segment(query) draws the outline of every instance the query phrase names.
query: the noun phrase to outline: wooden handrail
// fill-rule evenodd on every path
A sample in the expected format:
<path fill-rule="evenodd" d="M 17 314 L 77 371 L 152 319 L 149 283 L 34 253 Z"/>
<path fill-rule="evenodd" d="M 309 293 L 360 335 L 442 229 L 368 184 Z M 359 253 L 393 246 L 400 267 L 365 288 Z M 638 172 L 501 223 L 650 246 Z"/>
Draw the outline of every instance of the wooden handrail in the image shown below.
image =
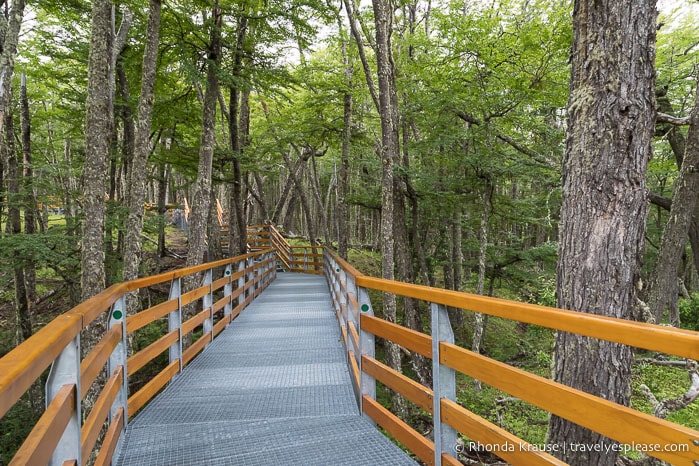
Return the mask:
<path fill-rule="evenodd" d="M 653 451 L 648 454 L 675 464 L 693 464 L 699 462 L 699 432 L 580 391 L 529 373 L 432 337 L 364 313 L 368 309 L 365 304 L 359 319 L 361 332 L 386 339 L 429 358 L 438 357 L 439 367 L 451 368 L 475 378 L 550 412 L 625 444 L 650 445 L 684 445 L 677 451 Z M 346 277 L 358 287 L 425 301 L 434 305 L 449 306 L 572 333 L 693 359 L 699 359 L 699 332 L 637 322 L 505 300 L 370 277 L 361 274 L 327 248 L 325 269 L 343 335 L 346 328 L 354 328 L 351 317 L 341 312 L 347 302 L 358 305 L 346 283 Z M 455 402 L 434 393 L 442 417 L 435 420 L 459 430 L 467 437 L 486 443 L 509 443 L 516 451 L 502 454 L 503 459 L 530 464 L 564 464 L 538 447 L 518 448 L 527 443 L 466 410 Z M 385 366 L 364 354 L 361 358 L 360 377 L 378 381 L 430 412 L 425 396 L 432 396 L 432 391 Z M 408 426 L 397 422 L 395 417 L 384 409 L 379 409 L 375 400 L 362 391 L 364 411 L 391 434 L 410 442 L 409 448 L 425 462 L 429 462 L 425 445 L 416 438 L 417 433 Z M 458 464 L 457 459 L 443 451 L 435 453 L 444 464 Z M 356 384 L 363 387 L 361 380 Z"/>
<path fill-rule="evenodd" d="M 371 289 L 449 306 L 549 328 L 665 353 L 692 359 L 699 360 L 699 332 L 609 317 L 506 300 L 412 284 L 363 276 L 355 278 L 357 285 Z"/>
<path fill-rule="evenodd" d="M 4 415 L 70 344 L 74 345 L 81 331 L 120 302 L 121 307 L 126 293 L 155 285 L 174 282 L 186 276 L 266 257 L 276 252 L 268 248 L 256 252 L 113 285 L 54 319 L 34 335 L 0 359 L 0 418 Z M 230 304 L 229 313 L 222 322 L 228 323 L 235 315 L 239 314 L 268 283 L 272 258 L 250 263 L 250 265 L 210 284 L 161 303 L 125 319 L 126 330 L 129 334 L 178 309 L 183 304 L 201 299 L 254 271 L 256 276 L 245 280 L 243 287 L 216 301 L 216 310 L 222 309 Z M 45 438 L 52 442 L 58 442 L 62 435 L 61 423 L 76 412 L 76 403 L 66 404 L 67 389 L 62 389 L 50 406 L 60 402 L 60 415 L 55 419 L 48 419 L 46 411 L 14 462 L 22 463 L 23 458 L 50 458 L 55 445 L 36 440 Z M 128 400 L 128 408 L 112 418 L 121 426 L 109 425 L 107 455 L 103 451 L 99 456 L 101 463 L 109 462 L 125 421 L 125 411 L 131 416 L 185 365 L 175 359 L 160 374 Z M 107 331 L 101 341 L 96 344 L 81 362 L 75 376 L 81 380 L 79 397 L 83 396 L 123 338 L 121 325 L 116 325 Z M 144 350 L 128 359 L 135 366 L 126 370 L 127 375 L 133 373 L 178 340 L 178 332 L 169 332 Z M 88 418 L 83 426 L 83 454 L 90 449 L 95 433 L 101 430 L 106 407 L 111 406 L 111 400 Z M 101 390 L 99 399 L 110 400 L 126 381 L 113 376 Z M 211 330 L 196 341 L 183 356 L 185 364 L 214 337 Z M 209 309 L 184 324 L 184 331 L 191 331 L 214 313 Z M 117 307 L 120 321 L 125 310 Z M 214 333 L 219 333 L 223 327 L 217 324 Z M 71 393 L 75 393 L 77 387 L 72 384 Z M 264 280 L 262 287 L 256 285 Z M 241 297 L 249 291 L 249 296 Z"/>

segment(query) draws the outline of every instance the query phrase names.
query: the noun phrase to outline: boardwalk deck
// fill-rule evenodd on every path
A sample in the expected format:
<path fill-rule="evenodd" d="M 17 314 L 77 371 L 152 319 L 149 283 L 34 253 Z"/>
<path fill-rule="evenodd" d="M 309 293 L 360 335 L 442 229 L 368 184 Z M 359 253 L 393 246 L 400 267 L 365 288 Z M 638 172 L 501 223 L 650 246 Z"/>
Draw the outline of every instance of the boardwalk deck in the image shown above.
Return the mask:
<path fill-rule="evenodd" d="M 358 412 L 339 331 L 325 280 L 322 276 L 280 273 L 275 281 L 199 356 L 166 389 L 132 420 L 115 462 L 118 466 L 193 465 L 412 465 L 416 464 Z"/>

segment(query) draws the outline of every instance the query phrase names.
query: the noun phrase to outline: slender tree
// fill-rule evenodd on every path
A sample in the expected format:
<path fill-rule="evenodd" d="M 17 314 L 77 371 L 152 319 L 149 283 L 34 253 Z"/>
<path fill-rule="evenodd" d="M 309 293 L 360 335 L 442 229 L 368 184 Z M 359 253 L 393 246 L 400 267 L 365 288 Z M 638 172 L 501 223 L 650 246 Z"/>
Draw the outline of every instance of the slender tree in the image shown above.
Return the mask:
<path fill-rule="evenodd" d="M 92 4 L 91 36 L 88 69 L 88 85 L 86 103 L 86 125 L 85 132 L 86 158 L 83 170 L 84 185 L 82 242 L 81 255 L 81 292 L 83 301 L 103 290 L 105 280 L 104 255 L 104 237 L 106 173 L 110 147 L 111 130 L 112 101 L 110 92 L 112 79 L 111 61 L 113 40 L 112 31 L 112 0 L 96 0 Z"/>
<path fill-rule="evenodd" d="M 655 48 L 656 14 L 655 1 L 631 0 L 600 2 L 593 0 L 575 0 L 573 16 L 574 36 L 566 147 L 562 178 L 562 199 L 557 288 L 559 308 L 629 319 L 633 317 L 643 252 L 646 214 L 646 173 L 655 121 Z M 632 349 L 626 346 L 561 332 L 556 336 L 553 378 L 558 382 L 624 405 L 629 404 Z M 612 447 L 614 441 L 554 415 L 549 423 L 549 442 L 557 444 L 607 445 L 599 451 L 565 449 L 560 458 L 573 465 L 614 465 L 618 456 Z"/>
<path fill-rule="evenodd" d="M 129 212 L 126 228 L 126 234 L 124 252 L 124 265 L 123 276 L 124 280 L 131 280 L 137 278 L 141 260 L 142 244 L 141 237 L 143 226 L 146 180 L 146 167 L 151 145 L 150 140 L 152 114 L 154 103 L 154 93 L 159 40 L 159 32 L 161 9 L 161 0 L 151 0 L 150 4 L 145 47 L 143 58 L 141 89 L 135 132 L 134 157 L 131 166 L 130 174 L 128 206 Z"/>
<path fill-rule="evenodd" d="M 659 251 L 653 269 L 649 285 L 647 303 L 650 312 L 656 323 L 660 323 L 666 310 L 669 309 L 669 319 L 672 325 L 680 325 L 677 299 L 678 293 L 678 278 L 677 273 L 681 258 L 685 250 L 686 239 L 692 223 L 699 193 L 699 94 L 695 92 L 695 104 L 691 112 L 689 120 L 689 128 L 681 161 L 679 176 L 675 183 L 669 217 L 664 229 Z M 698 250 L 693 250 L 695 255 L 699 254 Z M 699 91 L 699 83 L 696 90 Z"/>
<path fill-rule="evenodd" d="M 393 14 L 392 2 L 388 0 L 373 0 L 376 41 L 376 55 L 378 83 L 378 108 L 381 126 L 381 140 L 377 151 L 382 164 L 381 238 L 382 278 L 394 280 L 395 255 L 394 224 L 395 193 L 394 165 L 399 159 L 399 128 L 395 74 L 391 42 Z M 383 312 L 386 319 L 393 322 L 397 320 L 395 295 L 385 293 L 383 297 Z M 387 361 L 389 366 L 396 370 L 401 370 L 401 354 L 397 345 L 389 342 L 387 350 Z M 399 412 L 405 411 L 399 398 L 395 397 L 394 402 Z"/>
<path fill-rule="evenodd" d="M 187 260 L 188 266 L 202 263 L 207 246 L 207 223 L 210 202 L 212 181 L 212 167 L 215 143 L 216 115 L 217 102 L 219 91 L 218 68 L 220 64 L 222 13 L 216 0 L 212 11 L 210 40 L 207 52 L 207 80 L 202 111 L 202 124 L 197 177 L 189 224 L 189 250 Z"/>

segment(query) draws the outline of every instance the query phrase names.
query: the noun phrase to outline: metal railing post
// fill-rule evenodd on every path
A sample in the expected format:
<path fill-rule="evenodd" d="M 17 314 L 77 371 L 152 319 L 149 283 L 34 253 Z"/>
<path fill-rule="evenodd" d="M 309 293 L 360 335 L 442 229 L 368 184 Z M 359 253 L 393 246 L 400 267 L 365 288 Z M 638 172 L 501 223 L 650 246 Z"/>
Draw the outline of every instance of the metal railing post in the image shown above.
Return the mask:
<path fill-rule="evenodd" d="M 265 256 L 267 256 L 265 260 L 269 259 L 269 263 L 267 265 L 267 270 L 269 270 L 269 275 L 266 280 L 267 283 L 276 279 L 277 271 L 276 262 L 275 258 L 279 255 L 275 248 L 275 250 L 270 252 Z"/>
<path fill-rule="evenodd" d="M 210 332 L 210 339 L 212 342 L 214 338 L 213 331 L 213 297 L 212 282 L 213 284 L 212 270 L 208 269 L 205 273 L 203 279 L 202 286 L 209 286 L 209 292 L 202 297 L 202 303 L 203 309 L 208 309 L 209 315 L 207 319 L 203 323 L 203 334 Z"/>
<path fill-rule="evenodd" d="M 358 287 L 358 302 L 360 310 L 359 329 L 361 354 L 371 358 L 375 358 L 375 336 L 369 332 L 365 332 L 361 327 L 361 315 L 375 316 L 367 290 L 362 287 Z M 363 413 L 363 406 L 362 397 L 367 396 L 375 401 L 376 397 L 376 380 L 367 374 L 362 370 L 361 357 L 360 358 L 360 390 L 359 403 L 360 413 Z M 367 419 L 374 423 L 368 416 Z"/>
<path fill-rule="evenodd" d="M 241 291 L 238 297 L 238 305 L 241 305 L 245 301 L 246 297 L 246 293 L 244 288 L 247 277 L 245 271 L 247 260 L 243 259 L 238 262 L 238 270 L 241 274 L 238 280 L 238 287 Z"/>
<path fill-rule="evenodd" d="M 454 343 L 454 335 L 445 305 L 431 303 L 431 316 L 433 364 L 433 425 L 435 453 L 434 465 L 442 465 L 441 457 L 443 452 L 453 455 L 457 437 L 454 429 L 441 421 L 441 398 L 456 401 L 456 394 L 455 371 L 440 363 L 440 342 Z"/>
<path fill-rule="evenodd" d="M 228 316 L 232 314 L 232 308 L 233 310 L 232 303 L 230 297 L 232 295 L 233 289 L 232 281 L 230 279 L 224 286 L 223 291 L 224 297 L 228 297 L 228 300 L 224 307 L 224 316 Z M 224 272 L 224 276 L 226 277 L 231 277 L 232 273 L 232 267 L 230 263 L 225 268 Z"/>
<path fill-rule="evenodd" d="M 110 410 L 109 417 L 110 425 L 117 412 L 119 409 L 123 409 L 123 428 L 122 432 L 125 431 L 128 423 L 128 373 L 127 360 L 128 356 L 127 347 L 127 340 L 126 317 L 124 311 L 126 308 L 126 300 L 125 296 L 121 296 L 114 304 L 111 309 L 108 327 L 110 329 L 117 326 L 121 326 L 121 339 L 113 351 L 107 363 L 107 374 L 110 375 L 121 365 L 123 374 L 122 385 Z M 123 437 L 119 437 L 118 444 L 121 444 Z"/>
<path fill-rule="evenodd" d="M 178 331 L 178 340 L 169 347 L 169 364 L 179 360 L 179 367 L 178 372 L 182 371 L 183 367 L 182 348 L 182 333 L 181 329 L 182 317 L 181 286 L 181 278 L 176 278 L 172 280 L 169 295 L 169 300 L 177 299 L 178 303 L 177 309 L 168 314 L 168 332 Z"/>
<path fill-rule="evenodd" d="M 246 275 L 246 282 L 250 281 L 254 279 L 255 271 L 253 267 L 254 263 L 254 259 L 251 257 L 247 259 L 246 260 L 246 268 L 250 269 Z M 252 293 L 254 293 L 254 283 L 253 281 L 252 290 L 250 290 L 246 291 L 246 299 Z"/>
<path fill-rule="evenodd" d="M 52 364 L 45 388 L 46 408 L 65 385 L 74 385 L 74 402 L 75 408 L 67 425 L 51 457 L 50 465 L 61 465 L 66 461 L 77 459 L 77 464 L 82 464 L 81 451 L 81 398 L 80 375 L 80 333 L 66 346 Z"/>

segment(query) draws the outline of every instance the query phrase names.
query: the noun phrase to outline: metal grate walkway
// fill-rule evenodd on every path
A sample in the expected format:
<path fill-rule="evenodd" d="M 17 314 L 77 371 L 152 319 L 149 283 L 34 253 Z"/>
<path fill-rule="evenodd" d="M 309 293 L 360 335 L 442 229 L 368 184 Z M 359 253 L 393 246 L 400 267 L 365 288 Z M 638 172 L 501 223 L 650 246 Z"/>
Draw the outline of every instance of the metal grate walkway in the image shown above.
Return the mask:
<path fill-rule="evenodd" d="M 280 273 L 272 284 L 156 398 L 131 421 L 115 462 L 118 466 L 227 465 L 413 465 L 417 464 L 378 431 L 370 421 L 359 414 L 347 366 L 346 357 L 325 278 L 315 275 Z"/>

